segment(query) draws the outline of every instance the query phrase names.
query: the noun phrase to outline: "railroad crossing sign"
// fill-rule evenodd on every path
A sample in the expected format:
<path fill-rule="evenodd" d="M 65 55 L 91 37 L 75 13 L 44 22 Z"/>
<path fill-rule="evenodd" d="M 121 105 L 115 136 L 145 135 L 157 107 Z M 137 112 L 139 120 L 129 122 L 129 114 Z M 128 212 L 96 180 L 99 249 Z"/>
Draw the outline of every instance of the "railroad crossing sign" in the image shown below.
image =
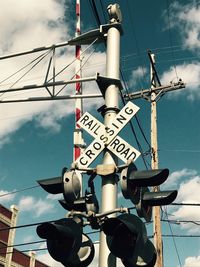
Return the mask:
<path fill-rule="evenodd" d="M 80 156 L 75 162 L 79 168 L 87 168 L 103 150 L 105 147 L 115 154 L 119 158 L 126 163 L 129 160 L 136 160 L 140 156 L 140 152 L 138 151 L 117 135 L 122 129 L 138 111 L 140 108 L 131 102 L 128 102 L 123 108 L 116 116 L 109 126 L 106 126 L 99 121 L 97 119 L 87 112 L 84 113 L 82 117 L 78 120 L 77 124 L 85 130 L 91 135 L 96 138 L 94 140 Z"/>

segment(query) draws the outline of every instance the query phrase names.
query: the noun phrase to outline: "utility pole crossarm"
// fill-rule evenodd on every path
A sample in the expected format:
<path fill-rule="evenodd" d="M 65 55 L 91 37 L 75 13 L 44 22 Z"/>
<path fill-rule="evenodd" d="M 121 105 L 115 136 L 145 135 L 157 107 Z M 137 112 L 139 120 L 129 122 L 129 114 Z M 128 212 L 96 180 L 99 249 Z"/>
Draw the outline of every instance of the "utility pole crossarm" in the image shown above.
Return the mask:
<path fill-rule="evenodd" d="M 158 94 L 164 94 L 164 93 L 176 90 L 185 88 L 186 86 L 186 84 L 181 80 L 179 80 L 178 83 L 170 84 L 147 89 L 142 89 L 142 90 L 127 94 L 124 94 L 124 98 L 127 100 L 131 100 L 135 99 L 144 98 L 150 97 L 151 93 L 154 92 Z"/>

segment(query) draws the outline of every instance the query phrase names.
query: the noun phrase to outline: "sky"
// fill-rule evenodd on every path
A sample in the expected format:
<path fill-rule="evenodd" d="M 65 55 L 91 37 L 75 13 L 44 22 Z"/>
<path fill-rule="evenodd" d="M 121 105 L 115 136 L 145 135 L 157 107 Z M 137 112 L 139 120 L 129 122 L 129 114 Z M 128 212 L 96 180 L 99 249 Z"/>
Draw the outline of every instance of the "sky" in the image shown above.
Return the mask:
<path fill-rule="evenodd" d="M 123 32 L 121 39 L 121 70 L 123 74 L 123 82 L 130 93 L 150 88 L 150 64 L 147 52 L 149 50 L 155 54 L 157 72 L 162 85 L 177 82 L 180 78 L 186 84 L 186 88 L 168 93 L 162 96 L 157 103 L 158 125 L 159 168 L 169 168 L 171 174 L 161 189 L 178 189 L 177 203 L 200 203 L 200 172 L 199 157 L 200 149 L 199 144 L 200 136 L 199 111 L 200 93 L 199 89 L 200 77 L 199 55 L 200 51 L 200 1 L 172 1 L 118 0 L 121 9 L 123 18 L 122 24 Z M 0 104 L 0 203 L 8 207 L 14 203 L 19 208 L 18 225 L 63 218 L 66 212 L 57 201 L 61 196 L 54 196 L 47 193 L 39 187 L 27 190 L 23 190 L 37 185 L 36 180 L 54 177 L 60 175 L 64 166 L 70 167 L 73 160 L 74 100 L 61 101 Z M 0 18 L 0 56 L 67 41 L 75 36 L 75 0 L 9 0 L 1 1 Z M 199 235 L 200 206 L 163 206 L 163 220 L 190 221 L 190 222 L 172 224 L 162 221 L 162 233 L 175 236 L 163 237 L 164 257 L 165 267 L 195 267 L 200 266 L 200 237 L 175 237 L 179 235 Z M 44 51 L 32 54 L 0 61 L 0 90 L 18 87 L 33 84 L 40 84 L 44 82 L 51 54 L 45 54 L 42 60 Z M 134 117 L 132 120 L 134 128 L 149 168 L 151 160 L 149 153 L 150 133 L 150 102 L 144 99 L 140 99 L 133 102 L 140 107 L 137 117 L 142 129 L 141 131 Z M 88 47 L 83 45 L 83 64 L 82 77 L 94 76 L 96 71 L 105 76 L 105 46 L 95 44 Z M 69 66 L 56 77 L 56 81 L 72 79 L 75 72 L 74 47 L 65 46 L 56 50 L 55 59 L 56 73 Z M 85 32 L 99 27 L 90 5 L 90 1 L 81 0 L 81 31 Z M 47 91 L 43 89 L 5 93 L 0 94 L 0 100 L 19 99 L 34 97 L 47 96 Z M 39 240 L 35 232 L 35 226 L 16 230 L 15 244 L 35 241 Z M 84 109 L 103 122 L 97 110 L 103 103 L 103 98 L 84 100 Z M 106 7 L 112 2 L 105 0 L 96 0 L 96 4 L 100 19 L 103 24 L 108 22 Z M 134 147 L 139 149 L 136 140 L 128 125 L 118 134 Z M 37 252 L 37 258 L 53 267 L 62 266 L 51 258 L 46 251 Z M 95 82 L 83 83 L 83 93 L 100 93 Z M 119 204 L 128 207 L 133 206 L 132 202 L 123 200 L 119 185 Z M 74 94 L 75 86 L 70 84 L 60 94 Z M 20 249 L 36 249 L 45 247 L 44 243 L 35 245 L 21 247 Z M 143 160 L 140 156 L 135 163 L 139 169 L 146 169 Z M 96 190 L 100 192 L 101 179 L 99 176 L 95 181 Z M 98 244 L 96 248 L 95 258 L 90 266 L 97 266 L 98 252 Z M 84 130 L 84 138 L 87 145 L 93 140 Z M 148 235 L 152 235 L 152 223 L 147 226 Z M 101 155 L 91 166 L 101 163 Z M 91 235 L 92 241 L 98 241 L 98 235 Z M 51 67 L 48 80 L 53 76 Z M 143 132 L 148 142 L 143 138 Z M 16 190 L 21 192 L 13 194 Z M 98 192 L 99 201 L 101 196 Z M 119 261 L 118 267 L 122 265 Z"/>

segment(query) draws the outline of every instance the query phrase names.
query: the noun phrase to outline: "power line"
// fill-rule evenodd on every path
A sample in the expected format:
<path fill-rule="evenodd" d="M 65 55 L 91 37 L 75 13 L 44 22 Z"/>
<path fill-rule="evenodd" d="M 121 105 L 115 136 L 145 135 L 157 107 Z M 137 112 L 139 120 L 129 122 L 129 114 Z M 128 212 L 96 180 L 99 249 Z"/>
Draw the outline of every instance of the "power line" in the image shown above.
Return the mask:
<path fill-rule="evenodd" d="M 181 206 L 200 206 L 200 203 L 186 203 L 182 202 L 184 203 L 172 203 L 168 205 Z"/>
<path fill-rule="evenodd" d="M 163 222 L 167 222 L 179 225 L 182 223 L 192 223 L 196 225 L 199 225 L 200 227 L 200 221 L 185 220 L 171 220 L 167 219 L 169 220 L 162 219 Z"/>
<path fill-rule="evenodd" d="M 180 267 L 182 266 L 181 260 L 180 257 L 176 243 L 175 238 L 175 236 L 172 230 L 172 228 L 170 224 L 168 219 L 167 208 L 166 209 L 166 214 L 168 222 L 168 224 L 171 234 L 173 242 L 177 256 Z"/>
<path fill-rule="evenodd" d="M 24 253 L 32 251 L 42 251 L 47 250 L 47 247 L 45 248 L 36 249 L 32 250 L 34 249 L 22 250 L 23 251 L 19 250 L 15 251 L 15 250 L 11 252 L 0 253 L 0 255 L 14 254 L 16 252 Z"/>
<path fill-rule="evenodd" d="M 15 226 L 10 227 L 0 228 L 0 232 L 3 231 L 11 230 L 14 229 L 18 229 L 23 228 L 30 227 L 45 223 L 50 223 L 55 222 L 55 220 L 51 220 L 51 221 L 38 222 L 34 223 L 21 225 Z"/>
<path fill-rule="evenodd" d="M 185 235 L 173 234 L 173 238 L 174 237 L 178 238 L 176 237 L 181 238 L 199 238 L 200 236 L 200 235 Z M 161 235 L 164 237 L 172 237 L 172 235 L 166 234 Z"/>
<path fill-rule="evenodd" d="M 129 17 L 131 24 L 131 34 L 133 38 L 133 39 L 135 42 L 137 54 L 140 55 L 140 51 L 137 38 L 136 33 L 134 27 L 134 23 L 132 13 L 130 12 L 131 8 L 130 10 L 129 0 L 127 0 L 126 3 Z M 139 58 L 141 62 L 142 69 L 143 75 L 144 80 L 145 78 L 145 72 L 144 63 L 141 56 L 139 56 Z M 145 87 L 142 85 L 141 83 L 141 87 Z"/>
<path fill-rule="evenodd" d="M 17 244 L 5 246 L 0 247 L 0 250 L 2 250 L 6 248 L 16 247 L 30 245 L 36 244 L 43 243 L 46 241 L 44 240 L 39 240 L 41 241 L 36 241 L 24 243 Z"/>
<path fill-rule="evenodd" d="M 95 1 L 91 0 L 89 0 L 90 5 L 92 9 L 94 16 L 98 26 L 102 25 L 101 24 L 101 21 L 99 15 L 98 16 L 98 11 L 96 6 Z M 141 153 L 142 158 L 145 166 L 147 169 L 147 164 L 146 164 L 143 151 L 138 139 L 137 138 L 135 131 L 133 127 L 132 122 L 129 122 L 132 132 L 136 140 L 136 142 Z M 121 76 L 126 89 L 127 90 L 128 90 L 123 74 L 121 67 L 120 69 L 120 74 Z M 123 96 L 121 92 L 120 90 L 120 92 L 122 101 L 125 106 L 125 100 L 124 102 Z M 142 130 L 141 125 L 139 125 L 139 129 L 142 131 L 142 135 L 144 136 L 144 132 Z M 102 11 L 104 15 L 103 5 L 101 5 Z M 137 121 L 138 125 L 139 123 L 138 118 Z M 146 137 L 145 140 L 147 140 Z M 106 44 L 105 45 L 106 47 Z"/>
<path fill-rule="evenodd" d="M 35 226 L 44 223 L 51 223 L 56 221 L 57 220 L 52 220 L 50 221 L 46 221 L 38 222 L 27 224 L 20 225 L 11 227 L 0 228 L 0 232 L 3 231 L 7 231 L 7 230 L 23 228 Z M 197 225 L 200 225 L 200 221 L 192 220 L 172 220 L 166 219 L 168 220 L 162 219 L 163 222 L 178 223 L 176 224 L 183 223 L 193 223 Z M 173 203 L 168 205 L 183 205 L 196 206 L 200 206 L 200 202 L 199 204 L 195 203 Z M 98 233 L 98 231 L 94 231 L 90 232 L 85 233 L 87 234 L 91 234 Z M 135 207 L 129 207 L 128 210 L 136 209 L 135 208 Z"/>
<path fill-rule="evenodd" d="M 175 59 L 173 47 L 172 40 L 171 25 L 170 20 L 169 1 L 171 0 L 167 1 L 169 0 L 166 0 L 167 8 L 167 14 L 168 22 L 169 38 L 171 48 L 171 52 L 174 63 L 173 66 L 174 64 L 174 69 L 176 76 L 177 80 L 178 78 L 178 76 L 176 67 L 174 59 Z"/>
<path fill-rule="evenodd" d="M 25 188 L 17 190 L 15 190 L 11 192 L 3 194 L 0 195 L 0 197 L 5 197 L 5 196 L 14 194 L 28 190 L 35 189 L 33 188 L 41 187 L 39 185 L 35 185 L 35 186 Z"/>
<path fill-rule="evenodd" d="M 159 149 L 159 151 L 170 152 L 179 152 L 184 153 L 182 152 L 193 153 L 200 153 L 200 150 L 194 150 L 190 149 L 192 150 L 188 149 Z"/>
<path fill-rule="evenodd" d="M 135 138 L 137 145 L 142 157 L 143 162 L 146 168 L 147 169 L 148 169 L 147 164 L 145 160 L 145 159 L 142 147 L 138 139 L 132 123 L 132 121 L 130 121 L 129 124 L 131 128 L 131 130 Z M 149 146 L 150 148 L 150 145 L 146 138 L 143 130 L 140 124 L 137 116 L 134 117 L 136 117 L 136 121 L 143 136 L 145 140 Z M 122 99 L 123 105 L 125 105 L 125 101 L 122 93 L 120 90 L 121 101 Z M 124 82 L 125 89 L 128 94 L 128 89 L 126 83 Z M 122 77 L 123 79 L 123 73 L 121 73 Z"/>

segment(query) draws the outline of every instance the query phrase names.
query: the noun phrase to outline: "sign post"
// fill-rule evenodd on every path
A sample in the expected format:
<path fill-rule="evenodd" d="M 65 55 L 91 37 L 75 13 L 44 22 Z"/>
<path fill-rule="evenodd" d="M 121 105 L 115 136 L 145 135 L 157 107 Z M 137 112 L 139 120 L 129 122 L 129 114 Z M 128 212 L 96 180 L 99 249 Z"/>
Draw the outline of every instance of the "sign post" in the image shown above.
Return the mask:
<path fill-rule="evenodd" d="M 107 36 L 107 46 L 106 69 L 106 75 L 110 78 L 119 79 L 120 50 L 120 31 L 115 25 L 121 18 L 116 19 L 116 12 L 115 11 L 116 5 L 108 5 L 108 10 L 110 17 L 110 23 L 114 25 L 108 29 Z M 102 193 L 101 212 L 104 212 L 115 209 L 117 206 L 117 183 L 115 175 L 110 175 L 102 178 Z M 116 85 L 112 84 L 107 87 L 105 94 L 105 102 L 106 108 L 105 112 L 104 123 L 106 127 L 110 127 L 111 123 L 116 116 L 116 109 L 118 109 L 118 101 L 119 89 Z M 99 262 L 99 267 L 116 267 L 116 259 L 110 252 L 107 246 L 106 239 L 106 235 L 101 230 L 100 235 Z M 106 151 L 103 160 L 103 164 L 117 164 L 117 158 L 112 156 L 112 154 L 108 151 Z M 119 11 L 119 5 L 118 9 Z"/>

